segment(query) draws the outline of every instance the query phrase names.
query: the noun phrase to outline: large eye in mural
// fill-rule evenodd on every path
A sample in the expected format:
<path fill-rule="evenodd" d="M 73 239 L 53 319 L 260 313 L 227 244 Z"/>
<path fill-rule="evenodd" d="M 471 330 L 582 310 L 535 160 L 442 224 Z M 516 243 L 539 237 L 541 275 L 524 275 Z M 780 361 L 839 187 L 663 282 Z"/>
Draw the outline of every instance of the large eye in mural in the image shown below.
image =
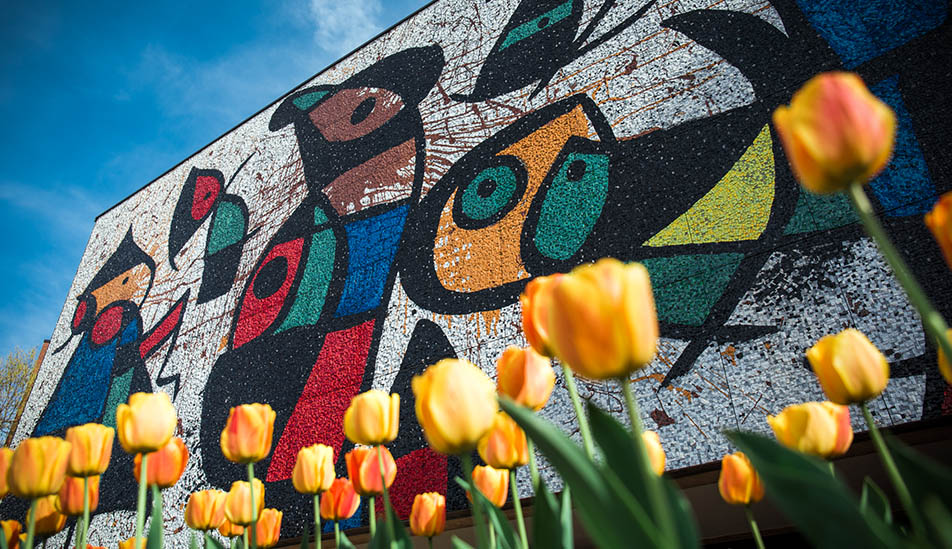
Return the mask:
<path fill-rule="evenodd" d="M 233 347 L 237 348 L 259 336 L 275 322 L 283 308 L 297 274 L 302 255 L 304 242 L 303 238 L 298 238 L 273 247 L 259 266 L 242 300 L 233 338 Z"/>
<path fill-rule="evenodd" d="M 379 128 L 399 113 L 405 104 L 399 95 L 386 89 L 364 87 L 340 90 L 331 97 L 325 99 L 308 114 L 312 122 L 326 139 L 331 142 L 353 140 L 364 136 Z"/>
<path fill-rule="evenodd" d="M 505 49 L 513 44 L 551 27 L 570 16 L 572 13 L 572 0 L 566 0 L 566 1 L 512 29 L 498 47 L 499 51 Z"/>
<path fill-rule="evenodd" d="M 476 229 L 493 224 L 506 215 L 518 202 L 525 190 L 527 181 L 526 171 L 520 160 L 513 156 L 504 155 L 491 158 L 491 165 L 482 169 L 468 182 L 464 182 L 457 194 L 458 199 L 454 203 L 453 217 L 458 226 L 467 229 Z"/>

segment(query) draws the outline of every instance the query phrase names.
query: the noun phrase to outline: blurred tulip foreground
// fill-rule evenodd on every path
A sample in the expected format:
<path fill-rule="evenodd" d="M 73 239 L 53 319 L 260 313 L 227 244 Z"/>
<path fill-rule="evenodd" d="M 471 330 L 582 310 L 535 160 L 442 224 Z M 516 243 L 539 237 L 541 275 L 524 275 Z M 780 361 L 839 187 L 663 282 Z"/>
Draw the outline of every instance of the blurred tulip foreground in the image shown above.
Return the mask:
<path fill-rule="evenodd" d="M 477 547 L 519 549 L 573 546 L 573 516 L 579 519 L 588 538 L 598 547 L 697 547 L 700 541 L 688 500 L 664 474 L 665 454 L 657 434 L 643 429 L 629 379 L 655 357 L 659 326 L 648 272 L 641 264 L 604 259 L 566 273 L 533 279 L 520 297 L 527 348 L 509 347 L 498 359 L 496 384 L 479 367 L 464 360 L 443 359 L 412 380 L 416 418 L 433 450 L 460 458 L 464 474 L 455 480 L 469 495 Z M 886 359 L 861 331 L 849 329 L 823 337 L 804 353 L 828 401 L 794 404 L 767 418 L 776 439 L 739 431 L 726 433 L 738 451 L 722 458 L 718 489 L 722 499 L 746 515 L 754 543 L 765 546 L 750 506 L 767 497 L 797 528 L 804 539 L 819 547 L 952 547 L 952 470 L 920 455 L 877 428 L 867 405 L 884 391 L 890 374 Z M 63 529 L 67 515 L 78 515 L 77 543 L 86 548 L 89 521 L 99 502 L 100 475 L 108 468 L 114 435 L 134 458 L 134 474 L 139 483 L 135 537 L 114 542 L 121 548 L 163 547 L 162 490 L 177 483 L 191 454 L 175 433 L 177 414 L 166 393 L 136 393 L 117 408 L 117 430 L 93 423 L 70 428 L 64 437 L 26 438 L 17 448 L 0 450 L 0 497 L 11 495 L 30 501 L 28 516 L 3 519 L 2 549 L 28 548 Z M 826 73 L 813 78 L 773 118 L 793 169 L 804 187 L 814 193 L 847 193 L 871 239 L 875 240 L 939 348 L 939 369 L 950 383 L 948 326 L 927 300 L 874 217 L 862 186 L 886 166 L 893 148 L 896 116 L 851 73 Z M 335 478 L 333 449 L 320 443 L 300 449 L 291 477 L 296 491 L 313 496 L 313 532 L 322 532 L 322 521 L 333 521 L 335 547 L 353 547 L 338 524 L 355 513 L 364 497 L 375 510 L 379 497 L 383 516 L 370 512 L 369 547 L 412 547 L 411 534 L 431 541 L 446 528 L 446 496 L 431 492 L 416 495 L 407 525 L 396 517 L 387 492 L 400 472 L 387 446 L 398 436 L 400 419 L 400 395 L 373 390 L 354 397 L 344 416 L 342 430 L 357 446 L 345 456 L 348 478 Z M 320 534 L 281 531 L 282 511 L 266 507 L 267 495 L 252 466 L 271 452 L 275 413 L 267 403 L 232 407 L 219 442 L 226 459 L 246 466 L 248 478 L 236 479 L 229 491 L 194 491 L 182 513 L 192 533 L 190 547 L 274 547 L 281 538 L 301 537 L 300 546 L 323 545 Z M 868 477 L 858 495 L 846 487 L 829 460 L 847 452 L 853 438 L 848 405 L 858 405 L 898 504 L 894 507 L 880 487 Z M 582 446 L 536 413 L 545 406 L 556 382 L 551 359 L 558 359 L 577 416 Z M 590 403 L 583 406 L 575 388 L 574 375 L 617 385 L 629 413 L 627 426 Z M 952 196 L 943 196 L 925 219 L 952 265 Z M 528 465 L 534 491 L 532 531 L 526 528 L 515 470 Z M 535 451 L 539 451 L 565 481 L 561 494 L 554 494 L 539 477 Z M 514 522 L 500 510 L 510 500 L 514 506 Z M 454 548 L 472 547 L 454 535 Z M 145 508 L 148 489 L 153 493 L 151 510 Z M 474 450 L 485 464 L 473 466 Z"/>

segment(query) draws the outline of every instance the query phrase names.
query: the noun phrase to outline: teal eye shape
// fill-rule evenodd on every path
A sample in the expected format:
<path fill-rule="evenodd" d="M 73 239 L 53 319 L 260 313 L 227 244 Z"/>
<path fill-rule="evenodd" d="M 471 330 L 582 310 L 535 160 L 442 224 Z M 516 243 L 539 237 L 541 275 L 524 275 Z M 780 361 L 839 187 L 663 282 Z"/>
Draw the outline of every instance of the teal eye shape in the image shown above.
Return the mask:
<path fill-rule="evenodd" d="M 567 155 L 551 181 L 551 185 L 545 194 L 534 238 L 535 247 L 546 257 L 563 261 L 572 257 L 583 245 L 600 216 L 607 196 L 609 179 L 609 158 L 606 154 L 572 152 Z"/>
<path fill-rule="evenodd" d="M 572 10 L 572 0 L 567 1 L 544 13 L 518 26 L 510 31 L 503 42 L 499 47 L 499 52 L 511 45 L 555 24 L 569 16 Z"/>
<path fill-rule="evenodd" d="M 454 209 L 454 218 L 460 227 L 473 229 L 490 225 L 505 216 L 518 201 L 524 191 L 526 182 L 525 170 L 519 161 L 513 157 L 503 156 L 493 158 L 493 165 L 482 169 L 468 182 L 461 186 Z"/>
<path fill-rule="evenodd" d="M 302 111 L 307 111 L 329 93 L 326 91 L 317 91 L 315 92 L 311 92 L 300 96 L 292 100 L 293 104 Z"/>

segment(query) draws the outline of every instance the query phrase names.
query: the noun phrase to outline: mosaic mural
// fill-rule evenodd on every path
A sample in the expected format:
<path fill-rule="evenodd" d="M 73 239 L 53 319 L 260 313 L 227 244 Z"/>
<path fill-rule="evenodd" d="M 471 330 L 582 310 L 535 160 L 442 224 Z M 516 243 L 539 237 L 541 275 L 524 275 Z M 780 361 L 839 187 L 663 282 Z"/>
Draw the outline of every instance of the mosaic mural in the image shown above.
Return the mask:
<path fill-rule="evenodd" d="M 310 505 L 292 489 L 290 477 L 297 449 L 318 441 L 333 446 L 343 475 L 342 415 L 352 396 L 371 387 L 401 393 L 401 432 L 391 448 L 400 471 L 392 492 L 396 509 L 406 515 L 415 492 L 447 492 L 450 507 L 463 508 L 465 497 L 452 481 L 461 466 L 429 450 L 414 419 L 410 378 L 443 357 L 465 357 L 495 376 L 495 361 L 508 344 L 523 345 L 518 296 L 528 280 L 606 256 L 645 262 L 654 285 L 663 335 L 656 361 L 631 379 L 649 427 L 659 432 L 671 470 L 718 460 L 729 448 L 722 429 L 768 430 L 764 417 L 793 402 L 822 398 L 802 354 L 818 337 L 852 325 L 866 332 L 890 359 L 893 375 L 887 392 L 871 406 L 878 421 L 892 426 L 952 412 L 952 396 L 934 368 L 935 352 L 875 247 L 863 234 L 844 199 L 805 195 L 793 179 L 769 120 L 771 111 L 816 72 L 840 68 L 857 71 L 900 117 L 892 165 L 868 187 L 886 224 L 942 311 L 952 314 L 952 280 L 921 220 L 939 193 L 952 188 L 952 160 L 948 148 L 952 116 L 943 105 L 952 80 L 952 38 L 945 1 L 721 0 L 610 0 L 488 1 L 438 0 L 291 92 L 98 218 L 16 436 L 59 434 L 71 425 L 92 421 L 115 424 L 115 406 L 139 389 L 170 393 L 192 458 L 181 481 L 165 495 L 169 535 L 186 536 L 180 512 L 190 491 L 227 486 L 245 471 L 222 457 L 217 442 L 230 405 L 267 401 L 277 412 L 273 452 L 255 470 L 267 483 L 267 504 L 284 509 L 287 535 L 301 531 Z M 92 523 L 91 542 L 98 545 L 133 535 L 132 462 L 119 448 L 102 484 L 101 512 Z M 544 415 L 577 437 L 572 410 L 560 380 Z M 616 387 L 580 381 L 581 394 L 625 419 Z M 555 473 L 543 466 L 544 476 L 558 489 Z M 520 477 L 520 493 L 530 493 L 528 479 Z M 367 521 L 365 507 L 349 525 Z M 65 546 L 70 531 L 54 539 Z"/>

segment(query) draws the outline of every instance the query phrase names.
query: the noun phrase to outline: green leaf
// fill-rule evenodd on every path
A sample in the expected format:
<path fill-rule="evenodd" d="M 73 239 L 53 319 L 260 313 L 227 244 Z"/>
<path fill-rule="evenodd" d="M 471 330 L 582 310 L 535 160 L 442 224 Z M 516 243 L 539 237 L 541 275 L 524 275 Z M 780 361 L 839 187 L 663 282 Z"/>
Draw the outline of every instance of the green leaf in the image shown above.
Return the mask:
<path fill-rule="evenodd" d="M 945 548 L 952 548 L 952 514 L 946 506 L 934 496 L 930 496 L 922 503 L 922 511 L 926 520 L 935 531 L 938 545 Z"/>
<path fill-rule="evenodd" d="M 209 544 L 212 549 L 225 549 L 225 545 L 213 536 L 209 534 L 208 539 Z"/>
<path fill-rule="evenodd" d="M 782 511 L 815 546 L 839 549 L 843 547 L 897 547 L 902 544 L 895 531 L 876 517 L 862 515 L 855 499 L 840 481 L 831 476 L 825 463 L 817 459 L 783 447 L 774 440 L 760 435 L 735 431 L 724 433 L 748 457 L 763 480 L 767 494 L 775 505 Z"/>
<path fill-rule="evenodd" d="M 152 514 L 146 544 L 147 549 L 162 549 L 164 544 L 164 532 L 162 506 L 162 497 L 161 492 L 156 485 L 152 485 L 153 505 Z"/>
<path fill-rule="evenodd" d="M 580 448 L 560 430 L 552 424 L 506 398 L 500 398 L 500 405 L 522 428 L 548 460 L 558 471 L 567 485 L 571 488 L 580 518 L 585 523 L 587 531 L 597 546 L 608 549 L 615 548 L 627 548 L 639 543 L 639 536 L 632 533 L 632 525 L 635 519 L 627 510 L 627 506 L 620 493 L 628 493 L 620 487 L 613 487 L 606 479 L 604 474 L 591 462 Z"/>
<path fill-rule="evenodd" d="M 350 541 L 345 534 L 343 530 L 340 533 L 340 543 L 339 548 L 344 549 L 355 549 L 355 546 Z"/>
<path fill-rule="evenodd" d="M 473 546 L 462 540 L 456 536 L 451 537 L 451 542 L 454 549 L 474 549 Z"/>
<path fill-rule="evenodd" d="M 457 476 L 454 480 L 465 490 L 469 492 L 488 515 L 491 527 L 496 531 L 497 543 L 502 549 L 517 549 L 518 545 L 515 532 L 511 524 L 502 511 L 487 499 L 480 491 L 473 488 L 472 484 Z"/>
<path fill-rule="evenodd" d="M 305 528 L 301 540 L 300 549 L 309 549 L 309 538 L 310 534 L 309 530 L 310 522 L 305 520 Z"/>
<path fill-rule="evenodd" d="M 0 549 L 9 549 L 8 546 L 5 533 L 0 528 Z"/>
<path fill-rule="evenodd" d="M 563 489 L 561 496 L 561 516 L 560 520 L 562 533 L 562 546 L 566 548 L 574 548 L 574 525 L 572 511 L 572 506 L 571 491 L 567 484 Z"/>
<path fill-rule="evenodd" d="M 563 533 L 564 524 L 562 523 L 561 506 L 554 496 L 548 489 L 544 482 L 540 482 L 534 501 L 532 540 L 533 547 L 544 548 L 555 548 L 572 549 L 572 544 L 566 545 Z"/>
<path fill-rule="evenodd" d="M 907 487 L 914 502 L 923 502 L 933 500 L 942 505 L 947 509 L 952 508 L 952 470 L 919 453 L 886 432 L 884 438 L 898 470 Z M 945 533 L 937 530 L 935 525 L 927 520 L 927 529 L 930 540 L 934 543 L 941 543 Z"/>
<path fill-rule="evenodd" d="M 886 495 L 881 489 L 868 475 L 864 480 L 859 506 L 861 512 L 865 515 L 869 513 L 882 520 L 887 524 L 892 524 L 892 513 L 889 501 Z"/>
<path fill-rule="evenodd" d="M 189 548 L 192 549 L 199 549 L 198 543 L 196 539 L 195 532 L 194 530 L 190 530 L 189 541 Z M 2 549 L 6 549 L 5 547 Z"/>
<path fill-rule="evenodd" d="M 402 522 L 397 516 L 391 506 L 384 504 L 385 511 L 385 515 L 384 519 L 378 523 L 374 537 L 370 541 L 368 545 L 368 549 L 383 549 L 404 548 L 408 549 L 412 547 L 412 541 Z M 392 528 L 394 533 L 394 539 L 389 539 L 389 535 L 388 522 Z"/>
<path fill-rule="evenodd" d="M 677 541 L 677 546 L 683 548 L 697 548 L 699 545 L 699 537 L 693 512 L 688 501 L 683 494 L 678 488 L 675 483 L 665 477 L 662 482 L 673 520 L 678 538 Z"/>

